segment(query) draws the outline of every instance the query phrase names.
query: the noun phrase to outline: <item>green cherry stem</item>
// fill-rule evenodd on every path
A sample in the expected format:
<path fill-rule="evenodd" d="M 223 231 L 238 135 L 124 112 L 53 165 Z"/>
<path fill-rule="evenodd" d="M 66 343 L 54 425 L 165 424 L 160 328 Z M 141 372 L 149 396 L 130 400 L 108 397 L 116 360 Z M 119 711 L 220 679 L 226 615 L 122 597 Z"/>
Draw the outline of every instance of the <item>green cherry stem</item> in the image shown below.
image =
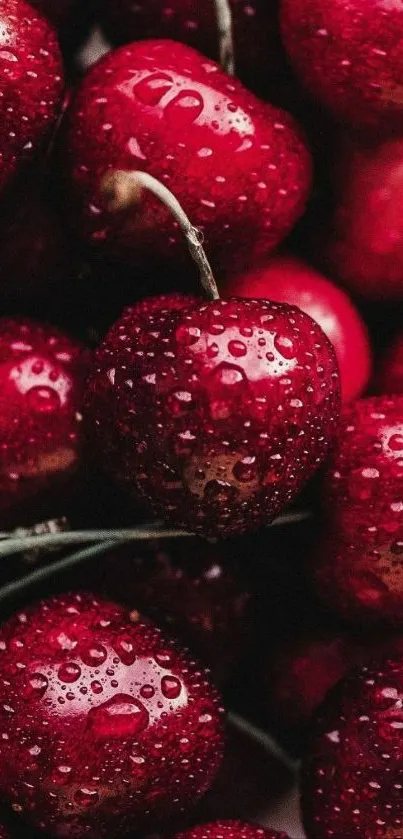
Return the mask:
<path fill-rule="evenodd" d="M 171 213 L 179 225 L 185 237 L 190 254 L 199 269 L 201 283 L 208 297 L 213 300 L 219 299 L 219 293 L 213 273 L 202 244 L 202 235 L 199 230 L 192 225 L 188 217 L 178 201 L 171 191 L 157 179 L 148 173 L 139 170 L 133 171 L 118 170 L 105 174 L 101 184 L 101 190 L 107 202 L 108 211 L 118 212 L 128 209 L 141 201 L 143 189 L 147 190 L 160 200 Z"/>

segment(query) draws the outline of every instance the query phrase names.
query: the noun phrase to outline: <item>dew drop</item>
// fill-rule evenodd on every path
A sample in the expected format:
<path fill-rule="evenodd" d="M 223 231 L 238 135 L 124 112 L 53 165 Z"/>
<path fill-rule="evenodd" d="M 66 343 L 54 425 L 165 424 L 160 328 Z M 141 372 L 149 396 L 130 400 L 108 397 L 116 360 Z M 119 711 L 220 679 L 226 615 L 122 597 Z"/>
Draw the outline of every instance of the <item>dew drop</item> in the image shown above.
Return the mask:
<path fill-rule="evenodd" d="M 118 694 L 97 707 L 90 710 L 88 714 L 88 724 L 93 734 L 97 737 L 104 738 L 114 737 L 137 736 L 148 726 L 149 720 L 149 716 L 147 711 L 143 704 L 137 699 L 127 694 Z"/>
<path fill-rule="evenodd" d="M 237 340 L 233 340 L 229 342 L 228 347 L 229 352 L 232 356 L 237 358 L 245 356 L 246 352 L 247 352 L 247 348 L 244 342 Z"/>
<path fill-rule="evenodd" d="M 140 695 L 145 699 L 151 699 L 155 694 L 155 690 L 153 686 L 149 684 L 146 684 L 141 687 L 140 691 Z"/>
<path fill-rule="evenodd" d="M 81 787 L 74 795 L 74 799 L 75 803 L 82 807 L 89 807 L 94 805 L 98 803 L 99 799 L 99 795 L 97 790 L 90 789 L 86 787 Z"/>
<path fill-rule="evenodd" d="M 95 643 L 90 645 L 82 651 L 81 658 L 84 663 L 89 666 L 98 666 L 105 662 L 107 655 L 107 651 L 104 646 Z"/>
<path fill-rule="evenodd" d="M 61 403 L 58 393 L 52 388 L 44 386 L 36 386 L 27 391 L 26 398 L 30 408 L 38 413 L 50 413 L 60 408 Z"/>
<path fill-rule="evenodd" d="M 91 688 L 93 693 L 97 695 L 102 693 L 103 689 L 102 685 L 99 681 L 95 680 L 91 682 Z"/>
<path fill-rule="evenodd" d="M 48 680 L 46 676 L 40 673 L 35 673 L 30 675 L 27 682 L 26 689 L 24 692 L 24 698 L 29 699 L 33 697 L 41 698 L 45 693 L 48 687 Z"/>
<path fill-rule="evenodd" d="M 80 677 L 81 673 L 81 668 L 76 663 L 72 662 L 68 662 L 61 665 L 58 672 L 58 676 L 60 680 L 66 683 L 72 683 L 76 681 Z"/>
<path fill-rule="evenodd" d="M 168 699 L 174 699 L 178 697 L 181 691 L 182 687 L 180 680 L 174 676 L 164 676 L 161 681 L 161 690 L 164 696 Z"/>
<path fill-rule="evenodd" d="M 131 639 L 123 637 L 123 638 L 118 639 L 114 648 L 116 652 L 123 664 L 130 666 L 134 663 L 136 657 L 134 645 Z"/>
<path fill-rule="evenodd" d="M 156 653 L 154 657 L 157 664 L 162 667 L 167 668 L 171 666 L 172 662 L 172 655 L 170 651 L 166 650 L 162 650 Z"/>
<path fill-rule="evenodd" d="M 286 359 L 289 360 L 295 357 L 295 351 L 293 341 L 289 338 L 283 335 L 275 335 L 274 340 L 274 346 L 279 353 Z"/>

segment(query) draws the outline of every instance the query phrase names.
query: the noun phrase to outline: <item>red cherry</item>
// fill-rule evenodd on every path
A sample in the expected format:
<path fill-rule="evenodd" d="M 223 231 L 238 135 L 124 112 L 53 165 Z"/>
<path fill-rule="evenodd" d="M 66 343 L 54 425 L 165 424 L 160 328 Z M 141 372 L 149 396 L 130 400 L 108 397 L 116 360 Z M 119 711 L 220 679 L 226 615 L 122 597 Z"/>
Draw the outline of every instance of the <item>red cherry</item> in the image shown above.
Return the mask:
<path fill-rule="evenodd" d="M 359 401 L 342 412 L 342 420 L 338 437 L 323 485 L 324 508 L 326 527 L 313 564 L 313 572 L 318 591 L 324 599 L 344 617 L 366 621 L 384 619 L 401 625 L 403 614 L 403 580 L 400 556 L 403 552 L 403 397 L 380 396 Z"/>
<path fill-rule="evenodd" d="M 3 0 L 0 17 L 0 77 L 0 143 L 1 147 L 0 170 L 0 190 L 4 187 L 24 162 L 32 158 L 46 138 L 50 138 L 53 125 L 58 117 L 63 87 L 63 67 L 56 34 L 50 25 L 24 0 Z"/>
<path fill-rule="evenodd" d="M 382 359 L 379 372 L 376 383 L 377 391 L 384 394 L 399 394 L 403 395 L 403 334 L 400 333 L 393 342 L 384 355 Z"/>
<path fill-rule="evenodd" d="M 251 594 L 235 556 L 233 543 L 216 545 L 201 539 L 178 538 L 171 540 L 160 540 L 137 547 L 126 547 L 108 554 L 102 562 L 97 557 L 95 581 L 97 590 L 132 608 L 138 608 L 189 646 L 212 671 L 216 683 L 225 681 L 246 650 L 251 637 Z M 84 581 L 94 578 L 94 566 L 84 570 Z M 81 577 L 79 573 L 78 583 L 82 588 Z"/>
<path fill-rule="evenodd" d="M 345 632 L 317 630 L 276 643 L 275 648 L 270 652 L 265 667 L 265 676 L 267 703 L 270 718 L 280 724 L 282 728 L 307 725 L 311 720 L 313 714 L 322 703 L 327 694 L 357 663 L 370 654 L 370 644 L 366 645 Z"/>
<path fill-rule="evenodd" d="M 88 364 L 87 353 L 82 346 L 53 327 L 36 323 L 27 319 L 0 318 L 0 519 L 7 527 L 12 519 L 18 519 L 27 506 L 37 505 L 42 498 L 50 493 L 53 501 L 57 489 L 62 490 L 80 465 L 84 435 L 81 422 L 82 414 L 83 384 Z"/>
<path fill-rule="evenodd" d="M 248 823 L 236 820 L 221 820 L 196 826 L 177 835 L 174 839 L 289 839 L 285 833 L 261 827 L 256 824 Z"/>
<path fill-rule="evenodd" d="M 254 272 L 249 271 L 228 283 L 228 289 L 231 295 L 243 297 L 264 298 L 297 306 L 312 317 L 321 327 L 335 348 L 340 370 L 343 401 L 348 401 L 359 396 L 367 384 L 370 372 L 371 357 L 367 330 L 356 309 L 346 294 L 321 274 L 300 260 L 292 257 L 278 256 L 265 267 Z"/>
<path fill-rule="evenodd" d="M 287 114 L 259 101 L 236 80 L 230 78 L 214 63 L 182 44 L 166 41 L 147 41 L 123 47 L 110 53 L 88 72 L 70 108 L 67 138 L 67 164 L 78 205 L 79 230 L 93 242 L 148 268 L 153 259 L 161 264 L 182 262 L 184 253 L 181 233 L 165 207 L 148 194 L 140 206 L 118 214 L 107 212 L 100 185 L 106 173 L 117 170 L 145 169 L 171 189 L 203 236 L 212 261 L 223 271 L 242 270 L 244 266 L 261 262 L 286 234 L 303 211 L 310 184 L 309 156 L 295 123 Z"/>
<path fill-rule="evenodd" d="M 350 143 L 346 145 L 336 165 L 336 206 L 325 245 L 325 258 L 329 266 L 345 283 L 350 289 L 364 297 L 383 299 L 403 299 L 403 202 L 402 198 L 403 174 L 403 140 L 397 139 L 371 147 L 355 147 Z"/>
<path fill-rule="evenodd" d="M 124 43 L 141 39 L 161 38 L 179 41 L 199 50 L 211 58 L 218 61 L 220 57 L 219 42 L 219 30 L 215 5 L 216 0 L 205 0 L 201 3 L 195 0 L 140 0 L 134 4 L 128 0 L 106 0 L 104 11 L 108 31 L 118 43 Z M 269 91 L 276 93 L 289 78 L 278 28 L 277 3 L 268 3 L 264 0 L 230 0 L 229 6 L 232 16 L 231 20 L 236 74 L 248 87 L 261 93 Z"/>
<path fill-rule="evenodd" d="M 400 2 L 379 0 L 281 0 L 281 22 L 284 42 L 298 76 L 313 96 L 329 109 L 334 116 L 355 126 L 371 128 L 378 132 L 402 126 L 403 51 L 401 47 L 400 34 L 403 24 L 403 8 Z"/>
<path fill-rule="evenodd" d="M 269 523 L 285 505 L 291 501 L 324 459 L 339 416 L 339 380 L 334 350 L 323 332 L 307 315 L 292 307 L 265 301 L 228 299 L 190 305 L 181 311 L 172 310 L 164 297 L 159 312 L 154 304 L 129 307 L 111 329 L 98 351 L 87 389 L 87 410 L 100 453 L 105 465 L 135 493 L 147 500 L 156 513 L 193 531 L 218 535 L 243 532 Z"/>
<path fill-rule="evenodd" d="M 402 836 L 403 810 L 401 790 L 403 753 L 401 730 L 403 726 L 402 698 L 403 688 L 403 662 L 400 656 L 381 660 L 352 673 L 338 692 L 332 695 L 319 715 L 309 753 L 306 758 L 303 774 L 302 806 L 306 831 L 310 839 L 398 839 Z"/>
<path fill-rule="evenodd" d="M 30 822 L 56 837 L 75 836 L 101 837 L 143 830 L 182 812 L 209 787 L 221 760 L 222 747 L 221 714 L 216 693 L 201 670 L 185 651 L 164 636 L 156 626 L 141 621 L 137 612 L 131 615 L 118 605 L 88 595 L 63 595 L 40 603 L 8 620 L 1 630 L 0 655 L 1 688 L 0 711 L 1 729 L 8 736 L 0 738 L 0 789 L 3 800 L 18 808 Z"/>

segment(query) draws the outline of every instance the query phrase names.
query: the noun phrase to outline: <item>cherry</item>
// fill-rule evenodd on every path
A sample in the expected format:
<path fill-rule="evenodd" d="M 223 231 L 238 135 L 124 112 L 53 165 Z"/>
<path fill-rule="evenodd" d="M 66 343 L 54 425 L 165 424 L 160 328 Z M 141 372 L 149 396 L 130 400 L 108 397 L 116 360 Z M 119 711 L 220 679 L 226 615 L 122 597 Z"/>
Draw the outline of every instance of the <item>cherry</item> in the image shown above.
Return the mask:
<path fill-rule="evenodd" d="M 212 261 L 223 273 L 261 262 L 291 228 L 303 211 L 310 184 L 310 159 L 298 128 L 288 114 L 258 100 L 235 79 L 231 79 L 214 63 L 182 44 L 166 41 L 145 41 L 120 48 L 108 54 L 87 73 L 73 101 L 68 118 L 66 164 L 77 204 L 78 230 L 94 244 L 149 268 L 154 259 L 166 271 L 166 261 L 176 266 L 183 262 L 183 250 L 180 232 L 165 208 L 151 196 L 146 197 L 142 205 L 114 215 L 107 209 L 100 184 L 107 172 L 145 168 L 171 189 L 202 233 Z"/>
<path fill-rule="evenodd" d="M 285 639 L 279 643 L 277 638 L 275 647 L 269 654 L 265 667 L 265 676 L 267 703 L 270 719 L 279 723 L 282 728 L 306 726 L 328 693 L 348 672 L 354 666 L 370 654 L 370 646 L 343 631 L 323 630 L 318 629 Z"/>
<path fill-rule="evenodd" d="M 259 825 L 236 820 L 220 820 L 196 826 L 177 835 L 174 839 L 289 839 L 285 833 L 261 827 Z"/>
<path fill-rule="evenodd" d="M 360 146 L 350 143 L 345 144 L 339 159 L 334 166 L 337 174 L 336 191 L 336 206 L 324 248 L 327 265 L 339 276 L 350 289 L 364 297 L 379 299 L 403 299 L 403 226 L 402 221 L 403 203 L 402 199 L 403 169 L 403 140 L 396 139 L 373 146 Z"/>
<path fill-rule="evenodd" d="M 403 585 L 402 568 L 400 556 L 403 551 L 403 506 L 401 498 L 403 485 L 403 397 L 380 396 L 361 400 L 343 410 L 340 431 L 323 484 L 324 511 L 326 523 L 324 534 L 312 565 L 312 570 L 318 592 L 341 616 L 356 620 L 385 620 L 402 625 Z"/>
<path fill-rule="evenodd" d="M 340 370 L 343 401 L 348 401 L 359 396 L 367 384 L 370 372 L 371 359 L 368 335 L 365 325 L 353 304 L 345 293 L 324 276 L 299 259 L 289 256 L 277 256 L 265 267 L 254 271 L 249 271 L 238 277 L 229 281 L 228 290 L 233 296 L 264 298 L 297 306 L 312 317 L 321 327 L 335 348 Z"/>
<path fill-rule="evenodd" d="M 376 382 L 377 392 L 385 394 L 399 394 L 403 395 L 403 334 L 400 332 L 387 350 L 382 359 Z"/>
<path fill-rule="evenodd" d="M 313 96 L 326 106 L 332 114 L 341 120 L 360 128 L 373 129 L 375 134 L 402 127 L 403 53 L 399 36 L 403 23 L 403 8 L 399 2 L 386 3 L 382 0 L 281 0 L 281 22 L 284 42 L 298 76 Z"/>
<path fill-rule="evenodd" d="M 283 86 L 288 76 L 278 29 L 277 3 L 268 3 L 263 0 L 208 0 L 201 3 L 193 0 L 153 0 L 141 0 L 135 4 L 127 0 L 106 0 L 104 7 L 104 20 L 108 32 L 119 44 L 141 39 L 160 38 L 180 41 L 218 61 L 220 57 L 220 29 L 218 22 L 220 8 L 228 9 L 230 14 L 229 24 L 233 41 L 233 57 L 236 75 L 250 88 L 261 93 L 265 92 L 278 93 L 278 88 Z"/>
<path fill-rule="evenodd" d="M 310 317 L 293 307 L 268 301 L 232 299 L 193 304 L 182 310 L 173 310 L 163 297 L 159 311 L 154 304 L 129 307 L 111 329 L 98 350 L 86 393 L 86 411 L 104 464 L 137 495 L 147 500 L 155 513 L 193 531 L 211 535 L 240 533 L 270 522 L 284 506 L 290 502 L 324 459 L 338 420 L 339 390 L 337 366 L 332 345 Z"/>
<path fill-rule="evenodd" d="M 137 610 L 130 614 L 121 607 L 90 595 L 68 594 L 43 601 L 14 616 L 2 627 L 0 651 L 1 693 L 0 711 L 1 729 L 8 736 L 0 738 L 0 788 L 2 797 L 30 821 L 55 837 L 76 836 L 100 837 L 141 831 L 181 813 L 208 789 L 220 762 L 222 749 L 221 714 L 217 695 L 203 672 L 184 650 L 166 638 L 156 626 L 141 620 Z"/>
<path fill-rule="evenodd" d="M 232 543 L 216 545 L 201 539 L 179 538 L 171 540 L 159 540 L 136 547 L 125 547 L 109 553 L 102 562 L 97 557 L 96 568 L 84 569 L 84 580 L 92 579 L 98 591 L 131 608 L 138 608 L 183 641 L 211 668 L 216 683 L 225 681 L 246 650 L 251 636 L 251 595 L 241 570 L 240 563 L 234 555 L 235 547 Z M 82 586 L 80 573 L 77 583 Z"/>
<path fill-rule="evenodd" d="M 0 520 L 8 527 L 14 519 L 18 522 L 30 507 L 37 506 L 44 496 L 53 503 L 57 490 L 65 492 L 66 485 L 80 465 L 84 435 L 81 422 L 82 414 L 83 384 L 88 365 L 87 353 L 82 346 L 55 328 L 22 318 L 10 318 L 2 317 L 0 322 Z"/>
<path fill-rule="evenodd" d="M 403 815 L 401 789 L 403 753 L 401 731 L 403 724 L 402 704 L 403 684 L 403 664 L 401 655 L 391 655 L 351 674 L 337 693 L 332 694 L 318 717 L 310 749 L 306 759 L 303 774 L 302 807 L 306 831 L 310 839 L 398 839 L 403 835 Z"/>
<path fill-rule="evenodd" d="M 51 26 L 24 0 L 3 0 L 0 17 L 0 141 L 2 153 L 0 160 L 0 190 L 4 188 L 24 162 L 33 157 L 50 133 L 58 116 L 63 87 L 63 75 L 62 62 L 56 34 Z"/>

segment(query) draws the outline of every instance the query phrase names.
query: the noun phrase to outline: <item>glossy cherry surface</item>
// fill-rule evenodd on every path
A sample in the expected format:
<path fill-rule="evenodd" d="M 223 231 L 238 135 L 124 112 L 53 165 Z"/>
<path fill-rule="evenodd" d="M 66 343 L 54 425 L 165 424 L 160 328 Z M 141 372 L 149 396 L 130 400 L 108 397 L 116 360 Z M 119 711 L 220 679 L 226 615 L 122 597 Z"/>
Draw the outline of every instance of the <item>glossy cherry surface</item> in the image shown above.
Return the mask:
<path fill-rule="evenodd" d="M 103 463 L 137 495 L 147 499 L 155 513 L 191 530 L 205 534 L 240 533 L 269 523 L 296 494 L 322 462 L 337 426 L 339 410 L 339 377 L 333 347 L 316 323 L 298 309 L 265 301 L 232 299 L 203 303 L 174 311 L 164 297 L 158 310 L 155 303 L 129 307 L 111 329 L 97 352 L 93 371 L 88 384 L 86 409 Z"/>
<path fill-rule="evenodd" d="M 329 109 L 336 117 L 354 126 L 370 128 L 377 134 L 403 125 L 402 93 L 403 89 L 403 50 L 400 35 L 403 23 L 403 8 L 400 0 L 281 0 L 281 22 L 284 42 L 298 76 L 313 96 Z"/>
<path fill-rule="evenodd" d="M 322 489 L 325 524 L 324 532 L 313 562 L 313 571 L 318 591 L 325 600 L 344 617 L 356 620 L 386 620 L 402 625 L 403 583 L 401 559 L 403 551 L 403 397 L 380 396 L 361 400 L 343 410 L 339 434 L 332 455 Z"/>
<path fill-rule="evenodd" d="M 361 395 L 368 382 L 371 365 L 371 354 L 367 329 L 356 308 L 345 292 L 316 270 L 301 260 L 291 256 L 277 256 L 262 269 L 246 272 L 237 278 L 228 280 L 227 290 L 231 295 L 243 297 L 264 298 L 297 306 L 315 320 L 327 335 L 335 349 L 340 370 L 343 401 L 347 402 Z"/>
<path fill-rule="evenodd" d="M 313 839 L 401 839 L 403 828 L 403 809 L 401 792 L 402 778 L 402 743 L 401 730 L 403 726 L 402 702 L 403 690 L 403 662 L 401 655 L 380 660 L 352 673 L 339 691 L 331 695 L 318 717 L 309 752 L 306 759 L 303 774 L 302 807 L 307 835 Z"/>
<path fill-rule="evenodd" d="M 179 814 L 208 788 L 220 763 L 222 748 L 221 715 L 217 696 L 203 672 L 184 650 L 166 638 L 154 624 L 143 622 L 136 611 L 129 613 L 118 605 L 87 595 L 65 595 L 43 601 L 14 616 L 1 628 L 0 655 L 1 689 L 0 788 L 2 797 L 34 825 L 57 837 L 75 836 L 104 837 L 146 828 Z"/>
<path fill-rule="evenodd" d="M 158 40 L 134 43 L 111 52 L 87 73 L 71 106 L 67 133 L 67 166 L 75 198 L 78 230 L 97 246 L 103 246 L 137 265 L 149 266 L 154 259 L 167 271 L 167 265 L 189 264 L 182 233 L 164 205 L 153 196 L 144 193 L 140 206 L 115 214 L 107 211 L 100 190 L 101 179 L 111 170 L 145 170 L 157 178 L 173 192 L 194 224 L 203 234 L 206 249 L 214 267 L 223 273 L 261 262 L 288 232 L 303 211 L 310 186 L 310 159 L 299 129 L 288 114 L 258 100 L 235 79 L 231 79 L 214 63 L 182 44 Z"/>
<path fill-rule="evenodd" d="M 0 318 L 0 517 L 5 525 L 16 519 L 29 506 L 37 504 L 44 494 L 60 492 L 79 467 L 84 443 L 84 430 L 82 424 L 82 407 L 84 383 L 89 361 L 87 351 L 77 342 L 55 328 L 26 319 Z"/>
<path fill-rule="evenodd" d="M 48 22 L 23 0 L 3 0 L 0 13 L 0 144 L 1 148 L 0 163 L 0 190 L 5 187 L 24 162 L 32 158 L 46 139 L 51 139 L 51 132 L 60 112 L 63 83 L 63 67 L 56 34 Z"/>
<path fill-rule="evenodd" d="M 394 139 L 387 142 L 367 147 L 349 143 L 345 145 L 335 164 L 337 178 L 335 188 L 335 208 L 324 249 L 325 260 L 329 267 L 351 290 L 365 298 L 392 300 L 403 300 L 403 200 L 402 196 L 403 176 L 403 139 Z"/>

